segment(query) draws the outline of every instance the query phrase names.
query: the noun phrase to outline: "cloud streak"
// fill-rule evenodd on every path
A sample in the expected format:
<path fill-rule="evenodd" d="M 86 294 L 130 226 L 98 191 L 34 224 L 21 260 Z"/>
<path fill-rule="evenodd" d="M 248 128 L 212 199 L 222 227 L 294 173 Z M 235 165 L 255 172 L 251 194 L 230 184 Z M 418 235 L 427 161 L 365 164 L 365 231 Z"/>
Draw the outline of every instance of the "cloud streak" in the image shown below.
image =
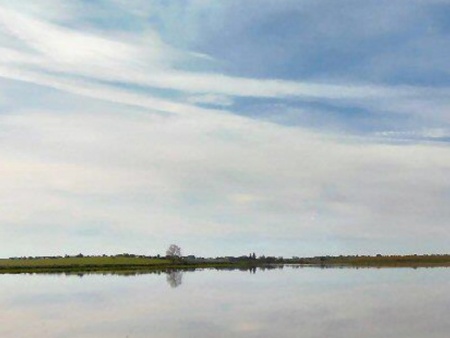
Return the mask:
<path fill-rule="evenodd" d="M 33 49 L 32 53 L 4 47 L 0 60 L 10 71 L 3 71 L 1 76 L 14 78 L 10 69 L 20 72 L 26 70 L 34 72 L 34 82 L 39 81 L 45 85 L 50 76 L 57 80 L 82 76 L 96 86 L 96 81 L 118 82 L 154 88 L 160 88 L 194 94 L 205 94 L 212 98 L 224 95 L 232 97 L 281 98 L 293 97 L 305 100 L 324 100 L 349 103 L 362 107 L 373 107 L 406 114 L 419 114 L 414 106 L 429 106 L 441 117 L 449 105 L 450 89 L 437 89 L 407 86 L 397 86 L 389 87 L 376 85 L 336 84 L 265 79 L 259 80 L 229 76 L 217 73 L 175 71 L 171 65 L 174 61 L 176 53 L 174 49 L 164 45 L 156 35 L 152 34 L 150 41 L 147 35 L 145 48 L 135 45 L 97 36 L 92 34 L 73 31 L 56 25 L 32 19 L 9 10 L 2 9 L 0 18 L 5 34 L 10 35 L 21 41 L 25 47 Z"/>
<path fill-rule="evenodd" d="M 202 117 L 194 121 L 189 117 L 166 117 L 139 113 L 115 114 L 98 111 L 95 116 L 79 112 L 62 115 L 58 112 L 40 112 L 2 116 L 1 124 L 16 132 L 6 134 L 0 150 L 2 160 L 2 223 L 21 228 L 30 229 L 43 221 L 63 229 L 75 228 L 83 224 L 108 224 L 115 232 L 127 232 L 130 228 L 141 236 L 171 236 L 181 239 L 195 235 L 210 238 L 241 235 L 244 239 L 272 237 L 285 240 L 307 236 L 313 241 L 331 236 L 341 238 L 370 238 L 375 242 L 398 237 L 409 238 L 448 235 L 446 228 L 449 182 L 447 173 L 450 168 L 448 148 L 432 146 L 401 146 L 336 142 L 336 140 L 318 137 L 302 130 L 291 130 L 266 123 L 250 124 L 237 117 L 215 121 Z"/>
<path fill-rule="evenodd" d="M 394 84 L 334 77 L 324 81 L 324 77 L 286 78 L 274 76 L 249 77 L 244 73 L 228 71 L 214 55 L 168 43 L 156 24 L 137 31 L 86 24 L 85 20 L 69 19 L 72 7 L 55 9 L 46 16 L 32 6 L 27 15 L 0 4 L 0 187 L 0 234 L 13 240 L 3 246 L 3 255 L 39 254 L 60 254 L 62 242 L 67 252 L 85 251 L 97 253 L 123 251 L 163 252 L 168 242 L 178 242 L 188 252 L 199 254 L 239 254 L 251 248 L 269 254 L 300 255 L 312 254 L 445 251 L 450 193 L 450 152 L 445 140 L 449 129 L 450 89 L 446 86 L 427 86 L 414 82 Z M 337 125 L 348 126 L 355 111 L 370 124 L 386 119 L 387 128 L 347 135 L 331 132 L 325 126 L 336 111 L 340 112 Z M 267 12 L 255 15 L 255 26 L 285 11 L 273 2 Z M 305 110 L 314 115 L 313 103 L 324 125 L 314 129 L 307 126 Z M 388 21 L 382 34 L 392 34 L 400 25 Z M 252 113 L 246 115 L 246 103 Z"/>

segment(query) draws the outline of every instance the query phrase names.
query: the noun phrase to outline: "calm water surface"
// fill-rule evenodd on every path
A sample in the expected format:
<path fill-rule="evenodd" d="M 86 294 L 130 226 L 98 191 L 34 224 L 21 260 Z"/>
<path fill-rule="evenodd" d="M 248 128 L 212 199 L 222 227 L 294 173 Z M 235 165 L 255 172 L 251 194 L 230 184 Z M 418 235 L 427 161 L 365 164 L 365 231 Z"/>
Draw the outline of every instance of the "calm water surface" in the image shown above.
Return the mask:
<path fill-rule="evenodd" d="M 450 336 L 450 319 L 447 314 L 450 307 L 450 269 L 441 268 L 427 269 L 344 269 L 286 268 L 262 271 L 223 271 L 209 270 L 179 273 L 144 274 L 135 276 L 101 275 L 68 276 L 64 275 L 0 275 L 0 337 L 84 337 L 282 337 L 360 337 L 398 338 L 433 337 L 446 338 Z"/>

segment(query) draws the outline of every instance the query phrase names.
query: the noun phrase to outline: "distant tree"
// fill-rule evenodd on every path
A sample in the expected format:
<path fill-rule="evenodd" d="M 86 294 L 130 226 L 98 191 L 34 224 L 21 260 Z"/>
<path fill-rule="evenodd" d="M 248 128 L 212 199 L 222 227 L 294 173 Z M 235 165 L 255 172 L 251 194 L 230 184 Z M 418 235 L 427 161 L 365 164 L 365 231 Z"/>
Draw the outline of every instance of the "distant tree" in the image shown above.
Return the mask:
<path fill-rule="evenodd" d="M 167 256 L 173 259 L 181 257 L 181 248 L 177 245 L 172 243 L 166 251 L 166 256 Z"/>

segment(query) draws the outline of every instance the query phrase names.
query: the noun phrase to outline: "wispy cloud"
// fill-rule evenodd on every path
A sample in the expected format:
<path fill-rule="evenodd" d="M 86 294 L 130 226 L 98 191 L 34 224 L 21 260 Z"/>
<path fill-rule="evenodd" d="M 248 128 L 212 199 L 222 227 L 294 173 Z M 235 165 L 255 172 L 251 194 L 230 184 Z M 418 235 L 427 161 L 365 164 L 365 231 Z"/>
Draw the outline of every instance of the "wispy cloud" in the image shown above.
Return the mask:
<path fill-rule="evenodd" d="M 2 160 L 2 224 L 27 229 L 52 225 L 64 233 L 83 224 L 109 224 L 111 231 L 122 233 L 131 229 L 140 236 L 173 237 L 183 242 L 195 235 L 211 239 L 238 235 L 249 240 L 262 237 L 284 239 L 308 237 L 312 241 L 331 236 L 346 238 L 371 238 L 375 243 L 400 236 L 405 238 L 445 236 L 450 183 L 446 178 L 450 163 L 449 148 L 432 146 L 403 146 L 364 144 L 355 141 L 344 143 L 338 140 L 319 137 L 302 130 L 294 130 L 265 123 L 248 123 L 245 119 L 233 117 L 214 122 L 207 117 L 166 117 L 126 111 L 112 114 L 98 110 L 95 115 L 83 113 L 40 112 L 2 115 L 1 123 L 7 130 L 0 149 Z M 123 245 L 132 250 L 132 242 L 125 241 Z M 73 242 L 81 246 L 82 238 Z"/>
<path fill-rule="evenodd" d="M 270 70 L 277 57 L 276 40 L 293 58 L 298 52 L 288 48 L 290 42 L 308 43 L 324 60 L 328 60 L 315 36 L 333 38 L 329 45 L 356 45 L 363 39 L 395 38 L 403 25 L 392 18 L 401 18 L 408 28 L 415 18 L 409 9 L 399 16 L 390 9 L 384 23 L 369 22 L 364 31 L 353 31 L 361 23 L 358 17 L 374 4 L 356 6 L 345 25 L 326 15 L 326 23 L 313 25 L 305 19 L 305 30 L 301 32 L 287 12 L 310 13 L 309 20 L 321 15 L 321 2 L 267 2 L 268 6 L 246 22 L 240 16 L 226 41 L 251 39 L 249 54 L 264 63 L 256 38 L 269 39 L 270 26 L 279 30 L 278 37 L 270 36 L 272 54 L 267 56 L 267 73 L 247 72 L 226 65 L 217 51 L 194 46 L 219 31 L 230 19 L 231 7 L 205 2 L 189 2 L 189 19 L 174 8 L 169 19 L 162 14 L 165 4 L 149 5 L 167 26 L 177 19 L 196 35 L 176 44 L 151 12 L 137 12 L 135 5 L 117 1 L 103 6 L 112 13 L 125 6 L 127 18 L 133 17 L 144 27 L 125 29 L 125 22 L 115 28 L 96 22 L 100 5 L 91 2 L 89 10 L 76 1 L 67 6 L 56 0 L 46 14 L 42 7 L 31 3 L 26 6 L 0 4 L 0 224 L 0 234 L 23 238 L 4 247 L 5 254 L 23 254 L 27 247 L 33 251 L 57 253 L 64 242 L 68 251 L 145 250 L 162 252 L 167 242 L 179 241 L 188 251 L 222 253 L 220 245 L 237 254 L 251 245 L 258 249 L 283 254 L 310 254 L 372 251 L 443 251 L 445 246 L 439 238 L 447 238 L 450 155 L 446 140 L 449 128 L 450 89 L 444 80 L 433 86 L 419 81 L 376 81 L 377 74 L 365 77 L 369 64 L 389 64 L 386 53 L 373 51 L 371 59 L 348 76 L 305 75 L 291 63 L 292 74 L 285 76 Z M 215 32 L 201 29 L 200 14 L 214 6 Z M 287 29 L 276 24 L 281 19 L 295 26 Z M 86 241 L 86 226 L 96 228 Z M 396 9 L 403 10 L 402 1 L 396 1 Z M 417 243 L 417 237 L 428 239 L 428 243 Z M 438 40 L 422 38 L 432 46 Z M 327 31 L 327 22 L 338 31 Z M 360 128 L 359 133 L 342 134 Z M 339 39 L 348 35 L 348 42 Z"/>
<path fill-rule="evenodd" d="M 98 81 L 117 82 L 183 92 L 204 94 L 210 98 L 219 95 L 270 98 L 296 97 L 305 100 L 317 100 L 342 101 L 352 105 L 412 114 L 421 113 L 412 107 L 426 105 L 441 115 L 449 105 L 450 90 L 446 88 L 438 90 L 413 86 L 386 86 L 349 83 L 345 84 L 292 81 L 265 79 L 253 79 L 229 76 L 217 73 L 175 71 L 171 64 L 178 52 L 161 42 L 156 33 L 141 39 L 140 43 L 145 42 L 145 48 L 138 43 L 132 44 L 118 40 L 97 36 L 90 33 L 73 31 L 56 25 L 32 19 L 2 8 L 0 20 L 7 34 L 22 42 L 24 47 L 33 51 L 29 52 L 4 47 L 1 59 L 3 64 L 7 66 L 10 74 L 12 69 L 33 71 L 35 83 L 41 78 L 44 85 L 48 76 L 53 76 L 55 82 L 68 77 L 84 77 L 94 83 Z M 8 77 L 8 73 L 3 71 L 2 76 Z"/>

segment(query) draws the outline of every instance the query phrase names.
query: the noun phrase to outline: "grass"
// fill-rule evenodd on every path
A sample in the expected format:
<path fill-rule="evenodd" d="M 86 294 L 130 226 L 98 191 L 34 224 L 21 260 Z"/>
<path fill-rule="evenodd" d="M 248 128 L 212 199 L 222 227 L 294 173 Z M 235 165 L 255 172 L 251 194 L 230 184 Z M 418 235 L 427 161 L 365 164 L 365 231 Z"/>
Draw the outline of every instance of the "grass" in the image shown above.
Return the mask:
<path fill-rule="evenodd" d="M 194 263 L 188 263 L 181 260 L 175 261 L 164 258 L 121 257 L 70 257 L 64 258 L 28 258 L 0 259 L 0 274 L 5 273 L 46 273 L 53 272 L 58 273 L 97 272 L 125 272 L 162 271 L 170 269 L 214 268 L 222 268 L 248 266 L 245 262 L 233 263 L 204 262 Z"/>
<path fill-rule="evenodd" d="M 22 259 L 0 259 L 0 269 L 11 267 L 43 267 L 66 266 L 70 267 L 87 266 L 145 266 L 164 265 L 171 264 L 170 260 L 163 258 L 151 258 L 129 257 L 68 257 L 66 258 L 44 258 Z"/>
<path fill-rule="evenodd" d="M 32 273 L 49 272 L 108 271 L 131 270 L 136 270 L 161 268 L 172 264 L 171 260 L 152 258 L 122 257 L 68 257 L 66 258 L 48 258 L 18 259 L 0 259 L 0 273 L 14 273 L 27 272 Z"/>
<path fill-rule="evenodd" d="M 328 266 L 343 266 L 366 267 L 450 267 L 450 255 L 416 255 L 394 256 L 383 256 L 351 256 L 329 257 L 318 257 L 302 259 L 302 263 L 309 264 L 318 264 Z"/>
<path fill-rule="evenodd" d="M 273 262 L 269 260 L 240 260 L 231 262 L 199 261 L 195 262 L 182 260 L 175 261 L 164 258 L 160 258 L 117 256 L 73 257 L 43 258 L 28 258 L 0 259 L 0 274 L 5 273 L 67 273 L 100 272 L 137 273 L 141 272 L 164 271 L 175 269 L 216 268 L 222 269 L 227 268 L 250 268 L 258 266 L 269 266 L 273 264 L 298 264 L 331 267 L 349 266 L 354 267 L 430 267 L 450 267 L 450 255 L 433 255 L 383 256 L 330 256 L 279 260 Z"/>

